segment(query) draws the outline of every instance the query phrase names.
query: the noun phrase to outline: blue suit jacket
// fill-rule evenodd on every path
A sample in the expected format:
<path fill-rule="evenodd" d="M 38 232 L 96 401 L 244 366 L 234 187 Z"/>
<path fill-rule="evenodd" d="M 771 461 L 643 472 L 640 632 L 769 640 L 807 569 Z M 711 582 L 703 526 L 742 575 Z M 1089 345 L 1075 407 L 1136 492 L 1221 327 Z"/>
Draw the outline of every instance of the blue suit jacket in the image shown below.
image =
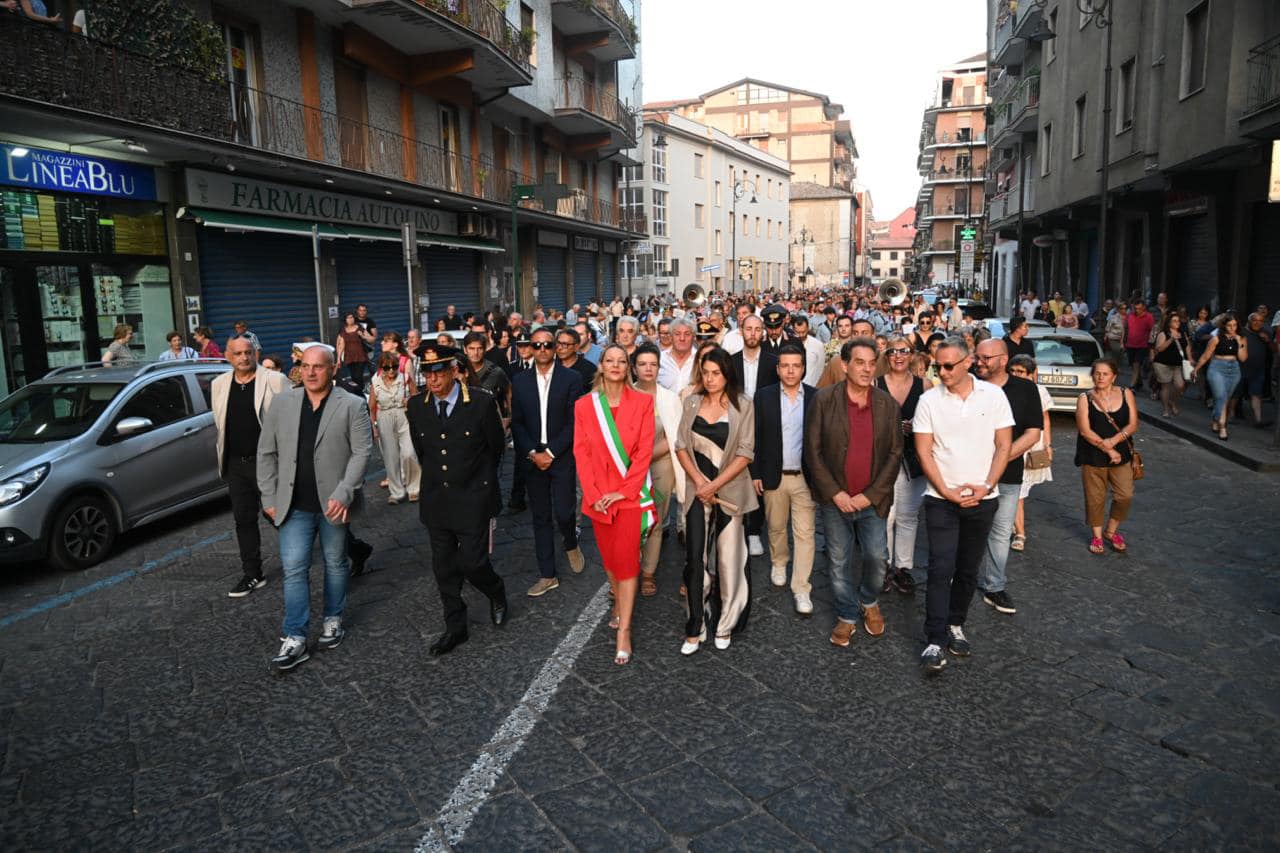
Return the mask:
<path fill-rule="evenodd" d="M 585 392 L 581 375 L 575 370 L 563 367 L 557 360 L 553 368 L 547 411 L 547 447 L 558 462 L 566 459 L 572 464 L 574 429 L 574 404 Z M 531 451 L 538 448 L 541 431 L 541 418 L 536 368 L 515 373 L 512 379 L 512 432 L 517 460 L 524 460 Z"/>

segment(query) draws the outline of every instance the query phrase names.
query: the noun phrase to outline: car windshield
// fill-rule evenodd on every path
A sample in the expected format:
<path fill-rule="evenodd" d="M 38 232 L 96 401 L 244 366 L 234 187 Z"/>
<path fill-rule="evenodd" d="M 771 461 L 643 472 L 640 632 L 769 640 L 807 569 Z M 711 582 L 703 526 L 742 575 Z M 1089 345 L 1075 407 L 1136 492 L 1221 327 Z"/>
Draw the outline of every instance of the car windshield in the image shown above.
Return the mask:
<path fill-rule="evenodd" d="M 65 440 L 76 437 L 87 431 L 125 386 L 121 383 L 82 382 L 78 383 L 38 383 L 24 387 L 0 402 L 0 443 L 34 443 Z"/>
<path fill-rule="evenodd" d="M 1031 338 L 1035 351 L 1035 358 L 1038 366 L 1089 366 L 1101 356 L 1098 345 L 1094 340 L 1048 337 Z"/>

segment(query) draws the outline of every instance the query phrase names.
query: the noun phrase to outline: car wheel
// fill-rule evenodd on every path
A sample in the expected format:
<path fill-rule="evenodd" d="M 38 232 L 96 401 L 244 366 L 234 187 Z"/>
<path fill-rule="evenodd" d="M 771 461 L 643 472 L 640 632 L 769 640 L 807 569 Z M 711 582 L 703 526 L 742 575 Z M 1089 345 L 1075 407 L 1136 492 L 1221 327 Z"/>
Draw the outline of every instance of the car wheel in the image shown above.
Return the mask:
<path fill-rule="evenodd" d="M 50 536 L 49 558 L 52 563 L 59 568 L 70 571 L 86 569 L 102 561 L 109 554 L 118 533 L 114 517 L 107 502 L 101 498 L 87 495 L 72 499 L 62 507 L 55 518 Z"/>

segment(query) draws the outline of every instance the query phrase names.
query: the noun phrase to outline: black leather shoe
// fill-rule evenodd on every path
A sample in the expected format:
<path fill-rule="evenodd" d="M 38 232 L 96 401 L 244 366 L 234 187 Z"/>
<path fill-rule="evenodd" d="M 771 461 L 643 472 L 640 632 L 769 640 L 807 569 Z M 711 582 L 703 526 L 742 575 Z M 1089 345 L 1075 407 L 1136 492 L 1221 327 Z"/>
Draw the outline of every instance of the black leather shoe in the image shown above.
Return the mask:
<path fill-rule="evenodd" d="M 504 625 L 508 617 L 508 609 L 505 595 L 502 599 L 490 601 L 490 608 L 491 620 L 494 625 L 500 627 Z"/>
<path fill-rule="evenodd" d="M 366 570 L 366 565 L 374 550 L 372 545 L 360 540 L 355 540 L 349 549 L 349 556 L 351 563 L 350 577 L 357 577 L 363 574 Z"/>
<path fill-rule="evenodd" d="M 464 632 L 454 634 L 448 633 L 442 634 L 431 646 L 429 651 L 432 656 L 440 656 L 448 653 L 455 648 L 468 640 L 468 634 Z"/>

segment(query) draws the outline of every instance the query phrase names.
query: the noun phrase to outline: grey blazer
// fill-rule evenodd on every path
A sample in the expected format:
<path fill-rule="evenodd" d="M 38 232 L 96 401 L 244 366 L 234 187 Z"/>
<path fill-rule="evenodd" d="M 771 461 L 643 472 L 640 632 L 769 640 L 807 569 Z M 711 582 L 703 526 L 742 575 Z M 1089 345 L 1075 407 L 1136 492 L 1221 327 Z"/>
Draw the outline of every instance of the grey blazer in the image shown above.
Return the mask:
<path fill-rule="evenodd" d="M 362 486 L 368 468 L 372 442 L 370 420 L 365 400 L 334 386 L 326 403 L 317 434 L 314 461 L 319 501 L 324 508 L 331 499 L 342 503 L 352 513 L 358 512 L 363 502 Z M 306 391 L 300 387 L 278 394 L 264 417 L 258 448 L 257 478 L 263 508 L 275 507 L 275 526 L 280 526 L 287 517 L 292 499 L 298 451 L 297 440 L 301 411 Z"/>
<path fill-rule="evenodd" d="M 755 422 L 753 402 L 744 394 L 739 396 L 738 408 L 728 407 L 729 431 L 725 452 L 725 466 L 735 456 L 742 456 L 749 460 L 754 459 L 755 437 Z M 748 466 L 737 477 L 721 488 L 717 495 L 721 499 L 735 505 L 737 512 L 731 513 L 725 509 L 726 514 L 741 515 L 755 510 L 759 505 Z M 700 408 L 703 397 L 699 394 L 691 394 L 683 401 L 681 417 L 675 448 L 692 452 L 693 435 L 692 426 Z M 683 506 L 686 513 L 697 498 L 694 483 L 690 480 L 686 485 Z"/>

